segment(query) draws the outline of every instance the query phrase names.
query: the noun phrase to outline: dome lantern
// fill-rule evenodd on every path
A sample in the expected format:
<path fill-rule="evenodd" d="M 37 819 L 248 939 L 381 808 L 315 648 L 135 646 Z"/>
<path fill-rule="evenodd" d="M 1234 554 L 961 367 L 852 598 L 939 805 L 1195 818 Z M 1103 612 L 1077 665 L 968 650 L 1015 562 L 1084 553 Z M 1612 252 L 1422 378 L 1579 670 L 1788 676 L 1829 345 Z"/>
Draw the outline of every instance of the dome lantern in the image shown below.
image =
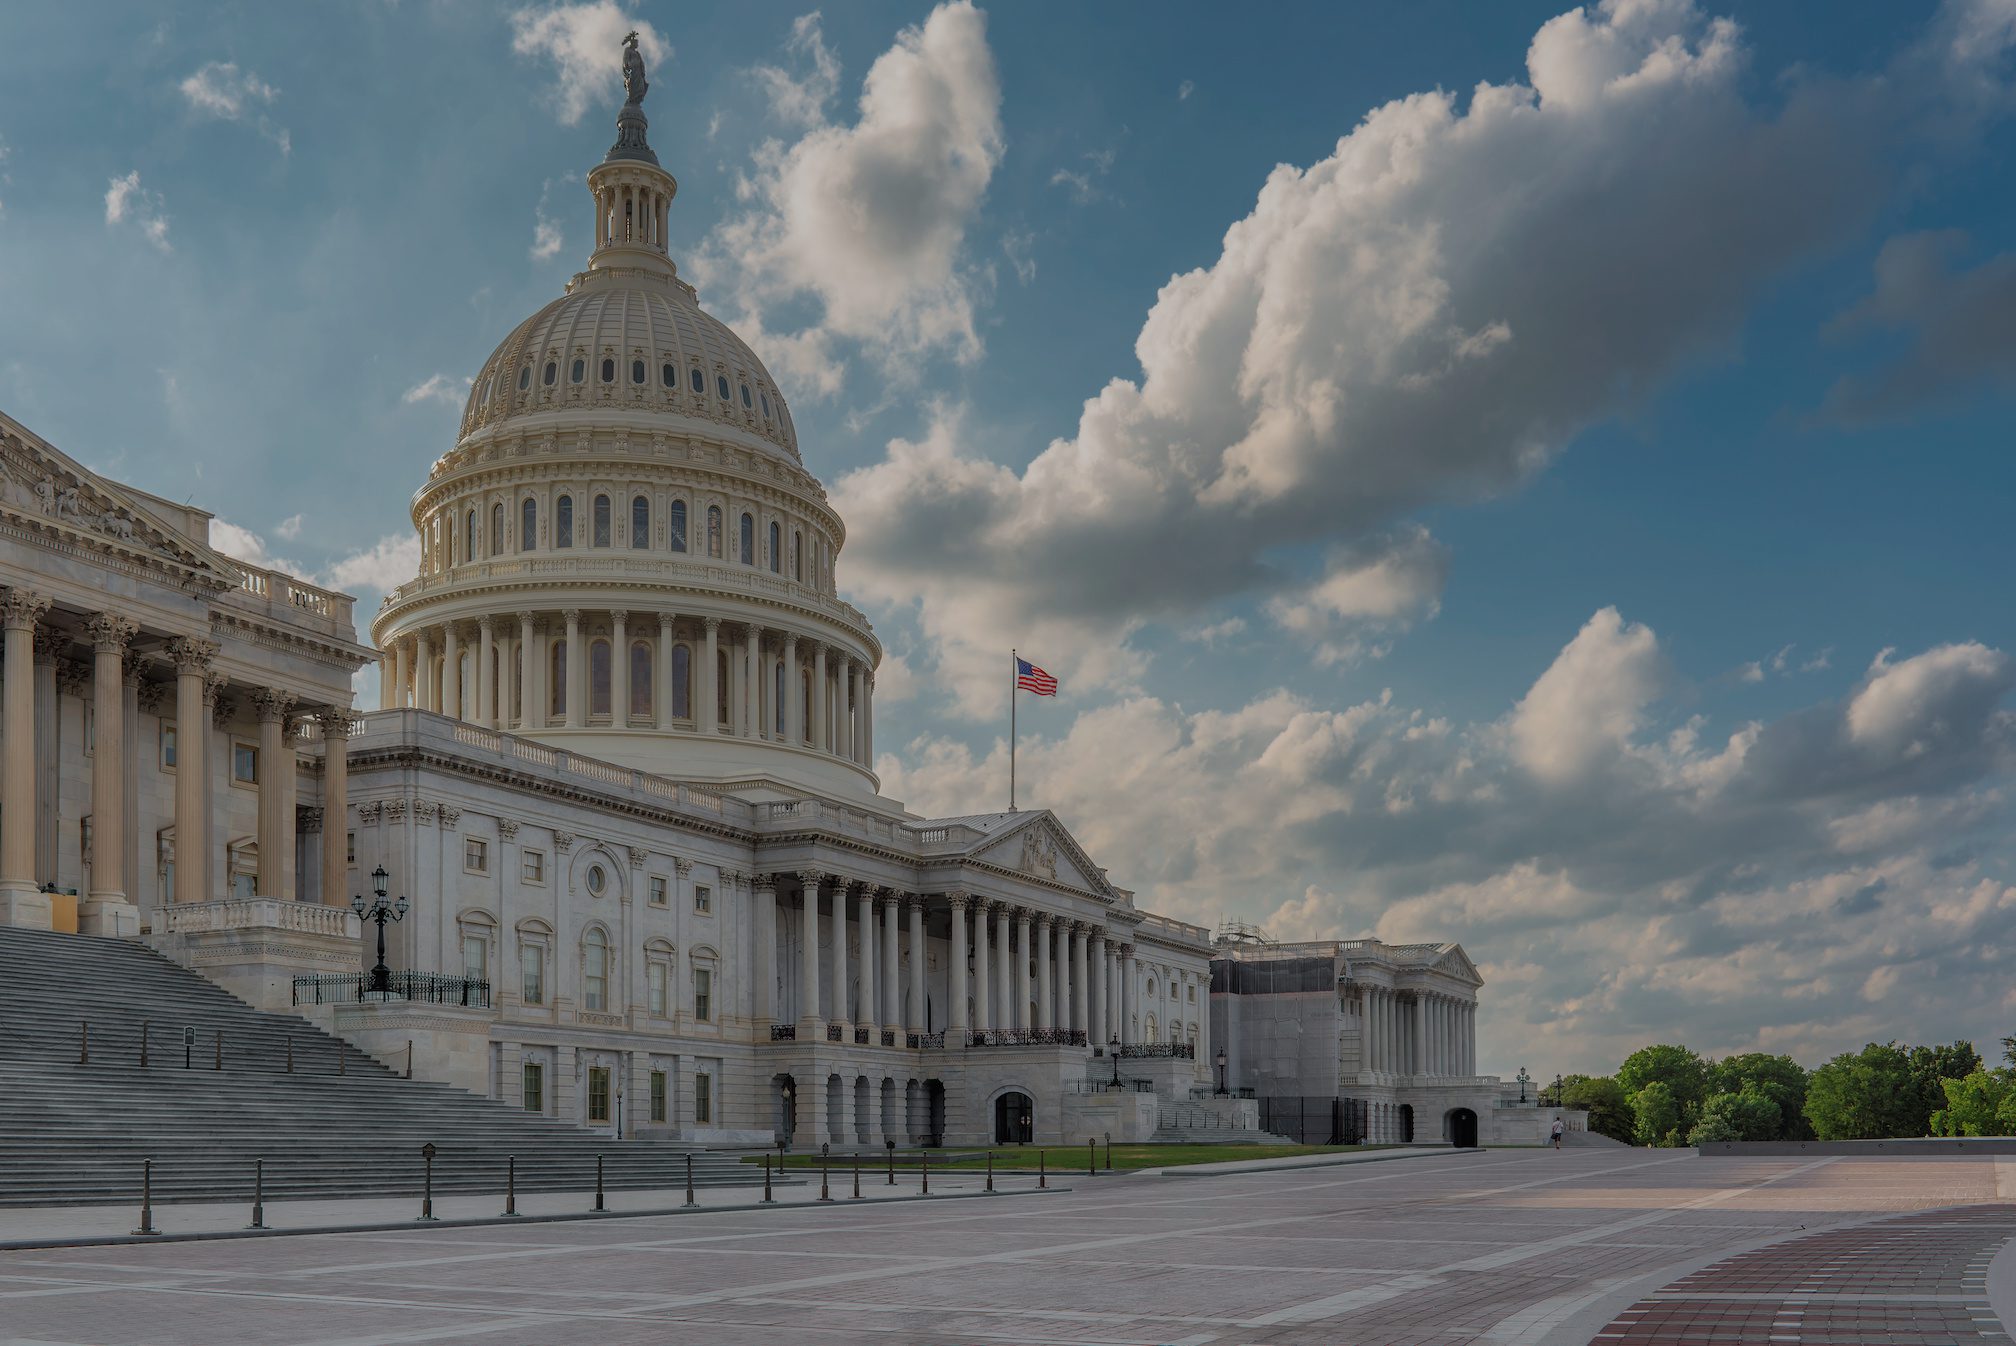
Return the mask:
<path fill-rule="evenodd" d="M 618 137 L 601 163 L 589 171 L 586 181 L 595 204 L 594 249 L 589 264 L 591 270 L 613 267 L 631 267 L 676 276 L 676 266 L 671 262 L 666 241 L 669 207 L 677 191 L 677 180 L 662 168 L 647 142 L 648 122 L 641 105 L 648 86 L 635 32 L 625 38 L 623 68 L 627 97 L 617 119 Z"/>

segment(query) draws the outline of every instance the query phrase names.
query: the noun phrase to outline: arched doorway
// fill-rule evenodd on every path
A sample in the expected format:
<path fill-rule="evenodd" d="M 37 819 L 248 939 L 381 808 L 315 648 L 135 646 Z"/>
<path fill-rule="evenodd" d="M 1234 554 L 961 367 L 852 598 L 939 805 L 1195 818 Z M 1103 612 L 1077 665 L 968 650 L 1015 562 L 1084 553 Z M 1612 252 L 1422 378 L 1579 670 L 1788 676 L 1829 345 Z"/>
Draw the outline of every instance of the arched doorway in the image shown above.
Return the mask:
<path fill-rule="evenodd" d="M 1397 1110 L 1397 1138 L 1400 1143 L 1411 1145 L 1415 1140 L 1414 1110 L 1412 1104 L 1400 1104 Z"/>
<path fill-rule="evenodd" d="M 1450 1111 L 1446 1117 L 1446 1129 L 1450 1143 L 1457 1148 L 1475 1148 L 1478 1144 L 1478 1120 L 1474 1111 L 1466 1108 L 1458 1108 Z"/>
<path fill-rule="evenodd" d="M 794 1077 L 787 1073 L 779 1073 L 773 1077 L 774 1094 L 776 1105 L 776 1135 L 787 1142 L 794 1138 L 796 1127 L 796 1089 Z"/>
<path fill-rule="evenodd" d="M 995 1143 L 1000 1144 L 1027 1144 L 1033 1140 L 1033 1101 L 1027 1094 L 1010 1090 L 997 1098 L 995 1108 Z"/>

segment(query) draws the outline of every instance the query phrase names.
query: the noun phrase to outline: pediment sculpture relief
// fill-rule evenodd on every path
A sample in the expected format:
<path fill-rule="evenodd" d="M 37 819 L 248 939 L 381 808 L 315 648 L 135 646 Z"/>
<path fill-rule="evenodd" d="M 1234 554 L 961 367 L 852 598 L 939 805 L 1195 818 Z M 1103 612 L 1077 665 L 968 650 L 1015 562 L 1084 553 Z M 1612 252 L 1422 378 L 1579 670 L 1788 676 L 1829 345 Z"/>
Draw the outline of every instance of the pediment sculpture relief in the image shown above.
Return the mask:
<path fill-rule="evenodd" d="M 1054 844 L 1047 833 L 1038 828 L 1032 828 L 1023 834 L 1022 849 L 1018 866 L 1022 871 L 1054 881 L 1057 876 L 1057 857 Z"/>

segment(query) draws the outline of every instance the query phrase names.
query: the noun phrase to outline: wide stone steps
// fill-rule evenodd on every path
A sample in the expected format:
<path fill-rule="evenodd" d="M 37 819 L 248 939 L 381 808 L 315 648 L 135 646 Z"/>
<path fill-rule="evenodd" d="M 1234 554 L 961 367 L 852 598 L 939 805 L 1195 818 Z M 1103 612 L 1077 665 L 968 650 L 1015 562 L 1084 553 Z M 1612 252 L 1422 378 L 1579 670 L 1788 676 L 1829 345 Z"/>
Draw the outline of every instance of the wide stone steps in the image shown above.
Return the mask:
<path fill-rule="evenodd" d="M 677 1188 L 686 1182 L 689 1160 L 695 1188 L 760 1184 L 761 1172 L 730 1156 L 667 1142 L 624 1141 L 443 1085 L 409 1080 L 295 1015 L 259 1012 L 198 975 L 133 942 L 0 928 L 0 1206 L 137 1201 L 143 1161 L 152 1160 L 152 1193 L 157 1201 L 250 1199 L 255 1161 L 264 1161 L 263 1191 L 270 1200 L 420 1194 L 424 1173 L 421 1145 L 434 1144 L 433 1186 L 439 1192 L 503 1192 L 510 1158 L 522 1191 L 592 1190 L 599 1158 L 606 1189 Z M 195 1028 L 197 1041 L 184 1066 L 183 1029 Z M 148 1025 L 148 1065 L 139 1065 L 142 1024 Z"/>

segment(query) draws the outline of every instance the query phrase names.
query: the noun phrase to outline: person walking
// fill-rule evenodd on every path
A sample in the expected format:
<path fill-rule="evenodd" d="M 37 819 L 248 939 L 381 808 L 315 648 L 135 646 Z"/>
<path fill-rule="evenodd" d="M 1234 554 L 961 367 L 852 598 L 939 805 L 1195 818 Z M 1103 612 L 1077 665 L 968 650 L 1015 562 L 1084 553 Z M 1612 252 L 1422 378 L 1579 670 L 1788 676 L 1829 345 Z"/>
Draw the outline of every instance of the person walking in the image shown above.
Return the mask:
<path fill-rule="evenodd" d="M 1551 1129 L 1552 1146 L 1557 1151 L 1561 1149 L 1565 1128 L 1561 1119 L 1557 1116 L 1553 1121 Z"/>

